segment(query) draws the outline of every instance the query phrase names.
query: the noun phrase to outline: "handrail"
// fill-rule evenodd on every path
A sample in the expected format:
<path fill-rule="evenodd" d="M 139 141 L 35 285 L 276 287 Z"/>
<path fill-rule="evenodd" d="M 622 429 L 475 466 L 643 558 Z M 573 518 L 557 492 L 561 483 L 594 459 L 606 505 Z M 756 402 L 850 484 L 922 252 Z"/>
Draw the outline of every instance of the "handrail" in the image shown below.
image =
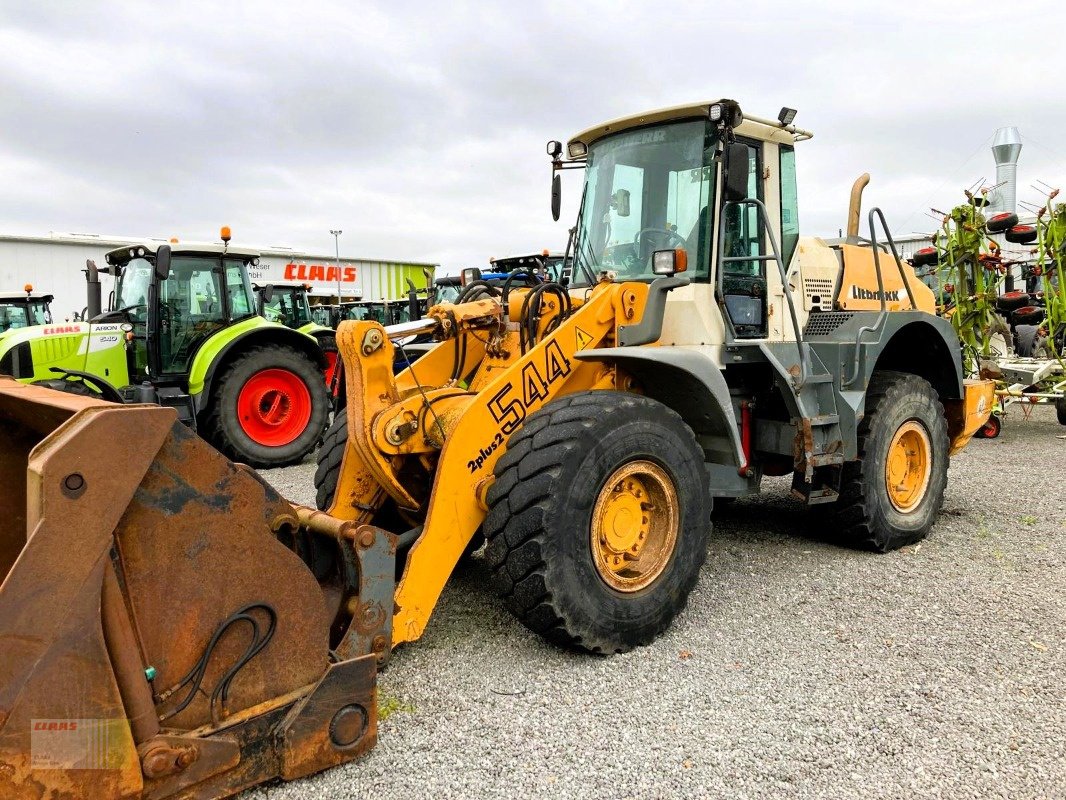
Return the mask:
<path fill-rule="evenodd" d="M 885 290 L 880 260 L 880 253 L 874 221 L 875 213 L 879 219 L 894 258 L 913 310 L 917 308 L 910 285 L 906 278 L 900 258 L 883 213 L 879 207 L 873 207 L 868 214 L 868 222 L 880 303 L 880 311 L 873 324 L 860 327 L 855 336 L 854 349 L 853 370 L 849 377 L 842 381 L 841 387 L 849 386 L 858 378 L 860 366 L 860 358 L 862 338 L 865 333 L 879 331 L 883 326 L 888 314 Z"/>

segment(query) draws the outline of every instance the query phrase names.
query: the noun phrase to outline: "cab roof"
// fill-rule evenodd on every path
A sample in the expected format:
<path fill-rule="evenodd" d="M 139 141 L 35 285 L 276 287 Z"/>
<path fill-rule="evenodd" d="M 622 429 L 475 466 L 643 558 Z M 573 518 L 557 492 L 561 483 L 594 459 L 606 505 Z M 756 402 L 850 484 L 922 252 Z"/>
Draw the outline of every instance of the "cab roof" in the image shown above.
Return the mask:
<path fill-rule="evenodd" d="M 708 119 L 710 106 L 723 101 L 715 100 L 698 103 L 673 106 L 620 118 L 588 128 L 572 137 L 568 143 L 579 142 L 588 145 L 608 135 L 653 124 L 690 119 Z M 788 144 L 813 137 L 813 133 L 791 125 L 785 126 L 778 121 L 760 118 L 745 113 L 741 125 L 734 129 L 737 134 L 761 140 Z"/>
<path fill-rule="evenodd" d="M 220 255 L 224 252 L 228 255 L 238 258 L 247 259 L 256 259 L 261 256 L 258 250 L 236 246 L 226 247 L 222 242 L 183 242 L 171 243 L 147 240 L 128 245 L 109 251 L 105 257 L 108 264 L 117 265 L 122 265 L 137 257 L 141 257 L 147 254 L 154 255 L 161 246 L 168 245 L 171 249 L 172 255 Z"/>
<path fill-rule="evenodd" d="M 31 293 L 28 295 L 23 291 L 19 292 L 11 291 L 0 291 L 0 303 L 9 303 L 14 301 L 25 302 L 42 302 L 49 303 L 54 299 L 54 295 L 48 294 Z"/>

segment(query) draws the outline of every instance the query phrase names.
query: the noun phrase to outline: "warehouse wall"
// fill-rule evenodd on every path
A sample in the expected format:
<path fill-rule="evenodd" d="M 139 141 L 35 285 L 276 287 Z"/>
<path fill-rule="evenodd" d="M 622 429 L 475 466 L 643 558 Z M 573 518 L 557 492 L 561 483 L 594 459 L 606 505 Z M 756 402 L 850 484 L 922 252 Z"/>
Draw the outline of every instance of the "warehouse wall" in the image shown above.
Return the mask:
<path fill-rule="evenodd" d="M 115 248 L 145 240 L 120 237 L 79 236 L 28 237 L 0 235 L 0 291 L 19 291 L 29 282 L 37 292 L 54 294 L 53 315 L 58 320 L 70 319 L 86 306 L 85 263 L 90 258 L 101 268 L 106 267 L 105 254 Z M 398 300 L 406 297 L 408 277 L 419 289 L 427 286 L 426 269 L 431 283 L 437 265 L 411 262 L 342 258 L 340 262 L 341 292 L 342 299 Z M 337 292 L 337 269 L 333 256 L 308 254 L 292 250 L 265 249 L 258 269 L 252 270 L 252 281 L 258 283 L 311 283 L 316 295 L 333 297 Z M 105 273 L 101 278 L 105 306 L 114 282 Z"/>

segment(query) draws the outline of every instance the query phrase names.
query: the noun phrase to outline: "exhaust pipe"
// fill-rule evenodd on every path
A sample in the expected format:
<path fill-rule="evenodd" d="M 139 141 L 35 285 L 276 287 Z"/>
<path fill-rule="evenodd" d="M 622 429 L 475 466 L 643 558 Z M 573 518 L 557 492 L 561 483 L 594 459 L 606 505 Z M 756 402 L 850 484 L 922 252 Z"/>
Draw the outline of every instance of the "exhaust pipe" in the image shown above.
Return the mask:
<path fill-rule="evenodd" d="M 102 304 L 101 285 L 99 275 L 99 271 L 93 260 L 89 259 L 86 262 L 87 298 L 87 311 L 86 315 L 89 320 L 94 319 L 102 313 Z"/>
<path fill-rule="evenodd" d="M 857 239 L 859 232 L 862 193 L 864 189 L 870 182 L 870 177 L 869 173 L 864 173 L 855 180 L 852 188 L 850 197 L 847 232 L 847 236 L 848 240 Z"/>

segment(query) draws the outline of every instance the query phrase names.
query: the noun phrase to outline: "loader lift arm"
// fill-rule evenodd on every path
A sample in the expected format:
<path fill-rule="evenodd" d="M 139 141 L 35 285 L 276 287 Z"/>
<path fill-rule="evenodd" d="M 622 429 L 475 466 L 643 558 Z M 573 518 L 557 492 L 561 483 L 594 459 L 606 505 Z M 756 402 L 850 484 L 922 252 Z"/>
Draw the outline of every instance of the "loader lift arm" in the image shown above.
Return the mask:
<path fill-rule="evenodd" d="M 649 293 L 649 284 L 600 282 L 584 297 L 574 299 L 574 311 L 564 320 L 558 299 L 544 297 L 535 343 L 522 353 L 521 334 L 511 322 L 519 317 L 528 292 L 511 292 L 507 310 L 498 300 L 482 300 L 455 306 L 436 306 L 428 312 L 443 342 L 402 373 L 393 377 L 394 347 L 386 330 L 374 322 L 344 322 L 338 330 L 338 347 L 346 366 L 348 445 L 329 515 L 369 523 L 388 497 L 412 527 L 422 526 L 397 586 L 392 646 L 419 639 L 456 562 L 486 516 L 486 493 L 492 482 L 493 467 L 506 448 L 506 442 L 528 416 L 560 396 L 588 389 L 634 389 L 634 382 L 610 364 L 577 360 L 576 352 L 617 343 L 620 327 L 641 320 Z"/>

